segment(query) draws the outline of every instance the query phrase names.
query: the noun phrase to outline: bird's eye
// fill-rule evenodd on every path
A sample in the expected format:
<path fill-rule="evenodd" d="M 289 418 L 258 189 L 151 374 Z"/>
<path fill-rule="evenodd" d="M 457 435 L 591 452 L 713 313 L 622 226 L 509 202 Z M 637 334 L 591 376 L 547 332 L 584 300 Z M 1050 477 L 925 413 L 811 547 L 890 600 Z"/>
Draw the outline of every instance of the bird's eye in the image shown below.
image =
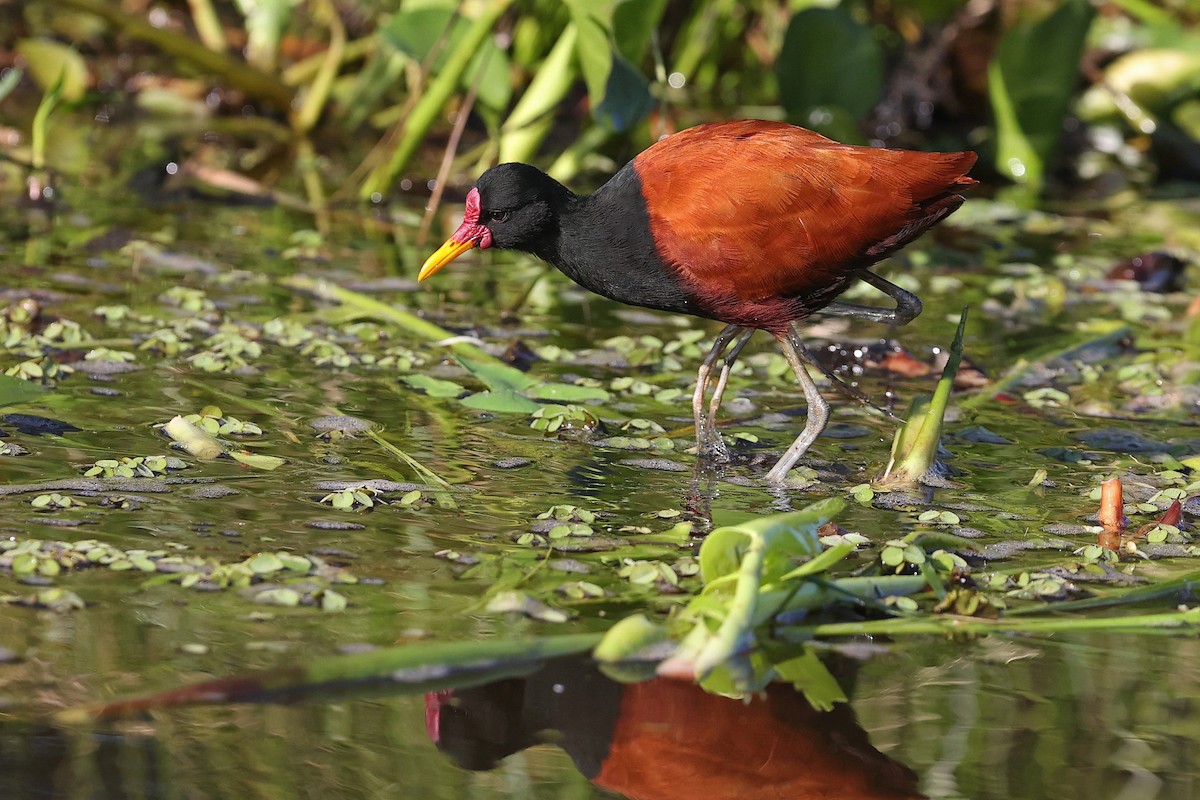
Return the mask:
<path fill-rule="evenodd" d="M 509 211 L 488 211 L 488 217 L 491 221 L 504 223 L 509 217 Z"/>

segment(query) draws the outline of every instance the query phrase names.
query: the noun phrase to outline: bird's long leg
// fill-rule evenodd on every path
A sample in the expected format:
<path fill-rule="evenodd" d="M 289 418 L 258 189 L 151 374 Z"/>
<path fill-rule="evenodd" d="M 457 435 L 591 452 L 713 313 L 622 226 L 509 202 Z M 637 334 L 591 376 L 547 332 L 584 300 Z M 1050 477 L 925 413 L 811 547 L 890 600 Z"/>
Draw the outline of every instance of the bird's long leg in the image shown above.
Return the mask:
<path fill-rule="evenodd" d="M 693 412 L 699 458 L 712 457 L 720 461 L 728 461 L 728 453 L 712 421 L 706 412 L 704 402 L 710 380 L 713 367 L 729 344 L 742 329 L 738 326 L 730 324 L 726 326 L 717 336 L 711 349 L 698 370 L 697 383 L 693 398 Z"/>
<path fill-rule="evenodd" d="M 865 394 L 856 388 L 850 385 L 820 362 L 811 351 L 805 348 L 802 353 L 807 362 L 821 372 L 830 382 L 833 387 L 851 399 L 894 420 L 900 421 L 893 413 L 879 406 Z"/>
<path fill-rule="evenodd" d="M 896 325 L 904 325 L 910 322 L 920 314 L 923 307 L 919 298 L 914 294 L 898 286 L 867 270 L 861 270 L 857 274 L 862 280 L 883 292 L 896 301 L 896 309 L 888 309 L 837 302 L 828 305 L 821 309 L 819 313 L 832 316 L 843 316 Z"/>
<path fill-rule="evenodd" d="M 743 328 L 741 333 L 731 349 L 727 354 L 709 405 L 709 418 L 714 426 L 716 418 L 720 408 L 727 382 L 734 364 L 737 360 L 745 346 L 753 335 L 755 329 Z"/>
<path fill-rule="evenodd" d="M 783 354 L 792 368 L 804 392 L 807 405 L 807 421 L 803 431 L 767 475 L 767 482 L 781 484 L 790 470 L 824 430 L 829 419 L 829 406 L 821 395 L 815 382 L 808 372 L 805 362 L 813 360 L 793 325 L 786 333 L 776 334 L 776 339 Z"/>

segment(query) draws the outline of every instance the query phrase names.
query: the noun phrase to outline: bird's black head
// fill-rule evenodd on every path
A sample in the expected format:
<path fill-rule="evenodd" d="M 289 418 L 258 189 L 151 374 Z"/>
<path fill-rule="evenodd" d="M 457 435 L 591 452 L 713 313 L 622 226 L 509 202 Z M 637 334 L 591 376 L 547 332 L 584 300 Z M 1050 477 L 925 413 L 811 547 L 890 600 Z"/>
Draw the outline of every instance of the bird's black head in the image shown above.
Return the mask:
<path fill-rule="evenodd" d="M 515 249 L 540 255 L 557 234 L 559 213 L 571 197 L 570 191 L 535 167 L 519 163 L 505 163 L 487 170 L 479 179 L 467 197 L 464 221 L 447 242 L 426 261 L 419 275 L 419 280 L 424 280 L 473 247 Z"/>
<path fill-rule="evenodd" d="M 489 229 L 492 238 L 491 245 L 504 249 L 515 249 L 536 253 L 538 242 L 556 234 L 558 214 L 570 193 L 562 185 L 535 167 L 520 163 L 504 163 L 488 170 L 475 182 L 479 196 L 479 222 Z"/>

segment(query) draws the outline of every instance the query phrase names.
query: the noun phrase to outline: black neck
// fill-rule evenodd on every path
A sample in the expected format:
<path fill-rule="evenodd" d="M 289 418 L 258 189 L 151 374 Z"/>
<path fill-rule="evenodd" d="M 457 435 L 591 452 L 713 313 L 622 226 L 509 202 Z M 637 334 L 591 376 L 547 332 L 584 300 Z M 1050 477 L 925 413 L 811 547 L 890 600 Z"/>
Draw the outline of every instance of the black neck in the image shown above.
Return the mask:
<path fill-rule="evenodd" d="M 686 313 L 698 313 L 674 275 L 660 259 L 652 236 L 649 217 L 637 173 L 630 163 L 592 195 L 578 196 L 565 189 L 558 211 L 558 231 L 539 242 L 531 252 L 550 263 L 578 284 L 601 295 L 627 304 Z"/>

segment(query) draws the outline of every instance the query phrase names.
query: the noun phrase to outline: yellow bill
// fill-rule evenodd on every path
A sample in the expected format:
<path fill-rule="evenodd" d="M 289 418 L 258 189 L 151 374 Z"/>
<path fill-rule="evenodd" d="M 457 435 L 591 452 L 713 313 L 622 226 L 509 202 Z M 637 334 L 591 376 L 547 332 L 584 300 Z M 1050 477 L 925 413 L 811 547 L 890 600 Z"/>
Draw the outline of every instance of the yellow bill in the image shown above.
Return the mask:
<path fill-rule="evenodd" d="M 418 281 L 422 281 L 439 271 L 465 252 L 476 246 L 476 242 L 470 241 L 461 242 L 453 239 L 449 239 L 425 261 L 418 275 Z"/>

